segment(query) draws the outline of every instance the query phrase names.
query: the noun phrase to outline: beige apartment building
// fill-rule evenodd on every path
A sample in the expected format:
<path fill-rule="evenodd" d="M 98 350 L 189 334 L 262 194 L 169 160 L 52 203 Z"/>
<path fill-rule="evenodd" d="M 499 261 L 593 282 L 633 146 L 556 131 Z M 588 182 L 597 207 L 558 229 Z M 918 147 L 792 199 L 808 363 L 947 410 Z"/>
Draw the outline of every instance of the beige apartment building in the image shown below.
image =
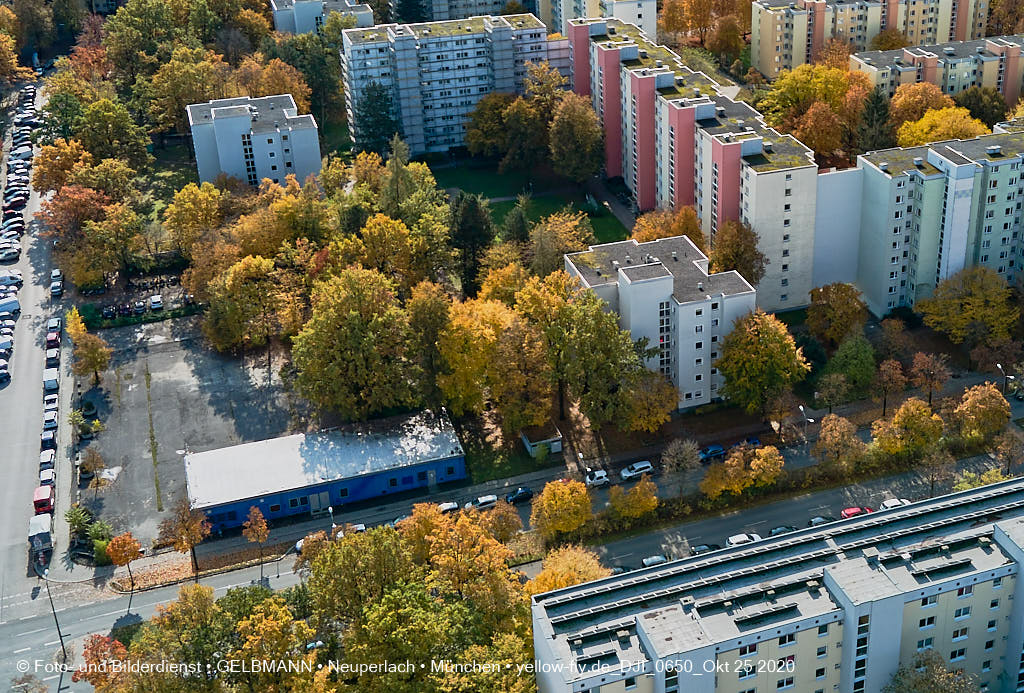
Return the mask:
<path fill-rule="evenodd" d="M 988 0 L 756 0 L 752 6 L 751 55 L 752 65 L 771 80 L 783 70 L 813 62 L 828 40 L 834 38 L 849 42 L 856 51 L 867 51 L 873 38 L 885 29 L 895 28 L 907 35 L 911 45 L 935 44 L 951 41 L 965 41 L 984 37 L 987 20 Z"/>
<path fill-rule="evenodd" d="M 911 47 L 897 50 L 859 52 L 850 56 L 850 69 L 866 74 L 873 86 L 881 86 L 891 97 L 900 85 L 927 82 L 940 87 L 946 93 L 952 96 L 973 86 L 994 88 L 1001 92 L 1011 107 L 1018 102 L 1024 86 L 1024 62 L 1020 59 L 1024 44 L 1024 34 Z"/>
<path fill-rule="evenodd" d="M 1018 479 L 797 531 L 535 596 L 532 604 L 537 681 L 540 693 L 712 693 L 876 693 L 885 687 L 899 667 L 910 663 L 918 652 L 933 650 L 952 668 L 975 674 L 982 693 L 1024 692 L 1024 583 L 1017 578 L 1024 563 L 1024 479 Z"/>

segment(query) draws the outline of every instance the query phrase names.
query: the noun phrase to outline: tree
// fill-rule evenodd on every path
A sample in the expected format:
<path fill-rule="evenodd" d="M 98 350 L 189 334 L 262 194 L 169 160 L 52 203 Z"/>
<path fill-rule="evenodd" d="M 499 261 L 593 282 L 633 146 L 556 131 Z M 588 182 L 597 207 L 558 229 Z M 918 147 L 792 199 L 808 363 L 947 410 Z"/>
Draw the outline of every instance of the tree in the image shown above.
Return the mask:
<path fill-rule="evenodd" d="M 52 144 L 58 139 L 72 140 L 83 114 L 83 108 L 80 99 L 74 94 L 58 91 L 50 96 L 49 101 L 41 108 L 43 124 L 37 129 L 38 141 L 42 144 Z"/>
<path fill-rule="evenodd" d="M 76 536 L 81 535 L 86 532 L 93 519 L 91 512 L 84 507 L 78 504 L 74 504 L 65 513 L 65 521 L 68 523 L 71 534 Z"/>
<path fill-rule="evenodd" d="M 42 193 L 60 190 L 68 180 L 76 168 L 91 165 L 93 160 L 91 154 L 85 151 L 80 142 L 73 139 L 69 141 L 62 138 L 57 140 L 51 145 L 45 145 L 40 148 L 39 154 L 35 157 L 32 184 L 33 189 Z"/>
<path fill-rule="evenodd" d="M 922 472 L 929 484 L 929 497 L 934 497 L 937 484 L 953 480 L 955 469 L 955 461 L 953 457 L 941 444 L 933 443 L 927 447 L 921 460 Z"/>
<path fill-rule="evenodd" d="M 800 119 L 815 102 L 827 104 L 835 114 L 839 114 L 847 108 L 846 97 L 853 84 L 866 84 L 866 76 L 856 73 L 852 73 L 845 69 L 834 68 L 823 65 L 803 64 L 792 70 L 783 71 L 775 82 L 771 91 L 762 101 L 760 107 L 769 123 L 791 132 Z"/>
<path fill-rule="evenodd" d="M 146 149 L 150 141 L 148 136 L 143 128 L 135 124 L 128 110 L 123 104 L 104 98 L 84 107 L 75 135 L 85 149 L 97 160 L 112 158 L 120 158 L 135 170 L 140 170 L 149 164 L 152 158 Z"/>
<path fill-rule="evenodd" d="M 727 493 L 737 496 L 753 484 L 753 478 L 747 465 L 745 451 L 741 449 L 733 450 L 722 462 L 711 464 L 699 485 L 700 491 L 712 501 Z"/>
<path fill-rule="evenodd" d="M 831 38 L 826 41 L 821 49 L 815 56 L 814 63 L 828 67 L 843 70 L 849 70 L 849 61 L 850 55 L 854 52 L 854 48 L 851 43 L 840 38 Z"/>
<path fill-rule="evenodd" d="M 529 266 L 535 275 L 544 277 L 563 267 L 565 254 L 586 250 L 589 245 L 595 241 L 593 231 L 588 218 L 584 212 L 564 210 L 544 218 L 534 225 L 530 232 L 533 260 Z"/>
<path fill-rule="evenodd" d="M 545 122 L 549 125 L 555 116 L 558 105 L 566 94 L 564 90 L 569 80 L 557 69 L 553 67 L 546 61 L 529 61 L 526 66 L 527 70 L 523 82 L 523 86 L 526 97 L 537 110 L 545 118 Z"/>
<path fill-rule="evenodd" d="M 91 334 L 85 334 L 75 342 L 74 346 L 72 370 L 76 375 L 81 376 L 92 374 L 94 378 L 94 384 L 98 385 L 101 379 L 100 372 L 106 370 L 109 363 L 112 350 L 101 337 Z"/>
<path fill-rule="evenodd" d="M 197 47 L 176 46 L 168 59 L 157 70 L 150 83 L 149 116 L 157 131 L 187 132 L 189 127 L 187 109 L 188 104 L 204 103 L 214 99 L 234 95 L 234 90 L 229 84 L 232 74 L 230 65 L 224 61 L 222 55 Z M 300 92 L 297 101 L 303 96 Z"/>
<path fill-rule="evenodd" d="M 910 371 L 910 380 L 912 385 L 928 392 L 928 405 L 931 406 L 933 394 L 941 389 L 950 378 L 950 372 L 946 364 L 947 359 L 945 355 L 937 355 L 918 352 L 914 355 Z"/>
<path fill-rule="evenodd" d="M 911 340 L 906 330 L 906 326 L 903 320 L 896 318 L 888 318 L 881 321 L 880 325 L 882 332 L 879 352 L 884 358 L 898 358 L 911 347 Z"/>
<path fill-rule="evenodd" d="M 968 439 L 987 440 L 1003 429 L 1010 420 L 1010 405 L 997 386 L 989 382 L 968 388 L 963 394 L 959 404 L 954 411 L 955 420 L 959 423 L 961 435 Z"/>
<path fill-rule="evenodd" d="M 807 325 L 812 334 L 822 342 L 833 346 L 837 345 L 852 332 L 860 332 L 867 319 L 867 309 L 860 297 L 861 293 L 851 284 L 838 282 L 811 289 L 811 303 L 807 310 Z"/>
<path fill-rule="evenodd" d="M 875 447 L 882 453 L 891 457 L 912 460 L 917 458 L 939 440 L 943 429 L 942 419 L 931 411 L 930 407 L 918 398 L 909 398 L 896 411 L 890 420 L 880 419 L 874 422 L 872 429 Z"/>
<path fill-rule="evenodd" d="M 1013 477 L 999 469 L 990 469 L 980 473 L 965 471 L 957 476 L 952 490 L 956 492 L 965 491 L 976 488 L 1009 480 Z"/>
<path fill-rule="evenodd" d="M 682 13 L 686 23 L 686 31 L 697 33 L 701 46 L 704 46 L 708 34 L 714 24 L 714 0 L 682 0 Z"/>
<path fill-rule="evenodd" d="M 986 340 L 976 346 L 970 351 L 969 356 L 978 371 L 985 371 L 995 373 L 999 370 L 998 366 L 1004 363 L 1017 363 L 1022 357 L 1022 346 L 1020 342 L 1011 338 L 1007 339 Z"/>
<path fill-rule="evenodd" d="M 841 373 L 826 373 L 819 379 L 817 387 L 817 396 L 820 401 L 828 406 L 829 414 L 832 414 L 832 410 L 835 405 L 840 404 L 847 401 L 850 390 L 850 386 L 845 374 Z"/>
<path fill-rule="evenodd" d="M 460 276 L 463 292 L 466 296 L 473 297 L 479 288 L 479 271 L 481 258 L 486 249 L 493 241 L 495 233 L 487 203 L 482 197 L 460 191 L 451 201 L 450 229 L 452 246 L 460 252 Z"/>
<path fill-rule="evenodd" d="M 408 316 L 398 303 L 393 283 L 378 272 L 359 268 L 347 268 L 314 286 L 312 296 L 312 317 L 294 339 L 293 360 L 298 371 L 295 387 L 316 406 L 333 410 L 346 419 L 363 419 L 391 408 L 410 405 L 414 400 L 412 384 L 414 371 L 408 355 Z"/>
<path fill-rule="evenodd" d="M 83 649 L 83 665 L 73 672 L 72 682 L 85 681 L 94 686 L 96 690 L 111 690 L 123 675 L 118 668 L 111 664 L 118 662 L 123 662 L 128 659 L 128 650 L 120 641 L 108 636 L 94 634 L 87 637 Z M 47 691 L 48 687 L 44 685 L 42 691 Z"/>
<path fill-rule="evenodd" d="M 566 93 L 554 108 L 554 115 L 551 123 L 549 140 L 552 166 L 556 172 L 578 183 L 582 183 L 597 174 L 604 162 L 603 137 L 603 130 L 588 98 L 572 93 Z"/>
<path fill-rule="evenodd" d="M 472 155 L 490 157 L 502 155 L 508 150 L 508 138 L 505 126 L 505 110 L 520 97 L 506 92 L 491 92 L 481 98 L 467 118 L 465 139 L 467 148 Z"/>
<path fill-rule="evenodd" d="M 847 419 L 830 413 L 821 419 L 817 441 L 813 450 L 822 460 L 826 464 L 841 476 L 846 477 L 854 470 L 858 462 L 864 458 L 866 451 L 866 445 L 857 435 L 857 427 Z"/>
<path fill-rule="evenodd" d="M 517 98 L 506 107 L 502 115 L 504 126 L 505 140 L 504 155 L 499 165 L 499 172 L 503 173 L 511 169 L 524 170 L 530 176 L 535 167 L 543 163 L 548 152 L 547 122 L 544 113 L 540 109 L 536 99 L 527 100 L 522 98 Z"/>
<path fill-rule="evenodd" d="M 726 380 L 721 389 L 722 394 L 751 414 L 759 412 L 764 416 L 767 404 L 770 399 L 805 377 L 810 368 L 786 327 L 774 316 L 758 310 L 739 319 L 722 343 L 722 355 L 715 364 Z"/>
<path fill-rule="evenodd" d="M 104 470 L 106 466 L 105 461 L 100 453 L 95 448 L 90 446 L 84 452 L 80 466 L 80 470 L 88 475 L 95 475 Z M 83 426 L 87 423 L 83 420 L 80 426 Z M 78 430 L 76 428 L 76 436 Z"/>
<path fill-rule="evenodd" d="M 33 0 L 13 0 L 12 9 L 17 18 L 21 30 L 20 43 L 24 48 L 36 51 L 49 47 L 53 40 L 55 31 L 54 26 L 53 5 L 37 2 Z"/>
<path fill-rule="evenodd" d="M 75 249 L 79 253 L 87 253 L 91 261 L 92 269 L 106 272 L 118 270 L 126 277 L 138 253 L 144 249 L 146 243 L 142 229 L 142 220 L 131 207 L 121 201 L 106 207 L 104 219 L 93 221 L 86 221 L 83 228 L 83 245 Z"/>
<path fill-rule="evenodd" d="M 978 689 L 977 678 L 961 669 L 949 671 L 945 659 L 935 650 L 929 649 L 915 655 L 911 662 L 900 667 L 894 675 L 891 682 L 883 689 L 883 693 L 975 693 Z"/>
<path fill-rule="evenodd" d="M 388 143 L 394 135 L 400 133 L 400 125 L 394 115 L 394 108 L 392 96 L 388 88 L 373 79 L 364 88 L 355 106 L 355 139 L 357 148 L 364 151 L 382 153 L 386 151 Z"/>
<path fill-rule="evenodd" d="M 870 50 L 877 51 L 882 51 L 897 50 L 912 45 L 907 36 L 897 28 L 891 27 L 880 32 L 870 41 Z"/>
<path fill-rule="evenodd" d="M 700 469 L 701 461 L 699 453 L 700 448 L 698 443 L 692 439 L 673 438 L 665 447 L 661 455 L 661 464 L 666 472 L 679 472 Z"/>
<path fill-rule="evenodd" d="M 251 690 L 294 690 L 303 683 L 302 665 L 310 666 L 315 655 L 306 648 L 313 636 L 314 631 L 304 620 L 295 618 L 283 599 L 277 595 L 266 599 L 256 605 L 251 615 L 242 619 L 236 625 L 240 645 L 229 653 L 229 658 L 238 661 L 252 661 L 262 658 L 283 663 L 280 668 L 258 668 L 240 674 Z"/>
<path fill-rule="evenodd" d="M 882 417 L 886 417 L 888 398 L 890 394 L 903 392 L 907 384 L 907 380 L 900 362 L 893 359 L 888 359 L 880 363 L 874 381 L 874 388 L 876 393 L 881 396 L 883 407 Z"/>
<path fill-rule="evenodd" d="M 793 131 L 794 136 L 811 149 L 820 157 L 831 156 L 842 144 L 842 124 L 839 118 L 827 103 L 819 102 L 814 102 L 799 119 Z"/>
<path fill-rule="evenodd" d="M 234 264 L 222 275 L 213 280 L 209 288 L 209 307 L 203 323 L 203 331 L 216 349 L 225 350 L 245 346 L 256 347 L 267 345 L 268 381 L 270 377 L 271 363 L 270 339 L 281 330 L 277 312 L 282 308 L 275 273 L 274 261 L 265 258 L 248 256 Z"/>
<path fill-rule="evenodd" d="M 659 20 L 659 28 L 664 32 L 670 34 L 675 34 L 686 33 L 688 30 L 688 24 L 685 6 L 685 0 L 665 0 Z"/>
<path fill-rule="evenodd" d="M 613 486 L 609 492 L 609 508 L 613 515 L 629 519 L 637 519 L 654 511 L 658 507 L 657 487 L 646 473 L 641 478 L 628 492 L 624 492 L 621 486 Z"/>
<path fill-rule="evenodd" d="M 953 139 L 969 139 L 991 132 L 981 121 L 971 117 L 970 112 L 963 108 L 944 108 L 942 109 L 929 111 L 919 120 L 904 123 L 897 131 L 898 144 L 902 147 L 910 147 L 937 141 Z"/>
<path fill-rule="evenodd" d="M 874 350 L 863 334 L 855 333 L 845 338 L 825 368 L 826 373 L 840 373 L 844 375 L 851 391 L 856 394 L 864 393 L 870 385 L 875 374 Z"/>
<path fill-rule="evenodd" d="M 896 139 L 894 129 L 891 123 L 889 98 L 883 89 L 879 86 L 870 91 L 865 102 L 860 125 L 858 144 L 860 150 L 865 152 L 879 150 L 893 147 L 896 143 Z"/>
<path fill-rule="evenodd" d="M 998 460 L 1005 464 L 1005 471 L 1007 475 L 1011 474 L 1013 468 L 1021 462 L 1024 458 L 1024 441 L 1012 431 L 1005 431 L 995 438 L 995 455 Z"/>
<path fill-rule="evenodd" d="M 120 159 L 105 159 L 97 164 L 86 166 L 76 166 L 72 171 L 66 183 L 99 191 L 115 202 L 122 202 L 137 190 L 134 185 L 137 172 Z"/>
<path fill-rule="evenodd" d="M 548 482 L 532 502 L 530 524 L 544 537 L 550 539 L 557 535 L 571 532 L 583 526 L 592 517 L 591 502 L 586 486 L 582 482 L 573 480 L 558 480 Z"/>
<path fill-rule="evenodd" d="M 938 283 L 931 297 L 918 303 L 917 307 L 923 316 L 926 325 L 947 335 L 953 343 L 973 345 L 986 340 L 1008 339 L 1011 326 L 1017 322 L 1020 312 L 1011 302 L 1012 291 L 1003 278 L 990 268 L 980 265 L 976 265 L 965 269 Z"/>
<path fill-rule="evenodd" d="M 175 194 L 172 201 L 164 210 L 164 226 L 177 249 L 187 258 L 192 257 L 192 247 L 208 233 L 219 227 L 223 219 L 221 205 L 224 193 L 210 183 L 205 182 L 200 185 L 189 183 Z"/>
<path fill-rule="evenodd" d="M 646 213 L 638 217 L 632 231 L 631 239 L 639 243 L 643 243 L 663 238 L 669 238 L 683 235 L 687 236 L 699 250 L 706 253 L 706 242 L 695 209 L 691 206 L 684 206 L 673 212 L 669 210 L 657 210 Z"/>
<path fill-rule="evenodd" d="M 442 371 L 443 365 L 439 347 L 439 341 L 442 333 L 448 324 L 452 302 L 446 291 L 439 285 L 428 281 L 423 281 L 413 287 L 410 297 L 405 306 L 409 317 L 410 339 L 410 353 L 414 354 L 422 374 L 421 396 L 425 402 L 432 406 L 440 402 L 440 393 L 437 386 L 437 379 Z"/>
<path fill-rule="evenodd" d="M 130 566 L 131 562 L 140 556 L 141 548 L 140 542 L 134 538 L 131 532 L 126 532 L 111 539 L 106 548 L 106 552 L 112 563 L 117 566 L 125 566 L 128 570 L 130 581 L 130 588 L 133 593 L 134 587 L 134 580 Z"/>
<path fill-rule="evenodd" d="M 507 544 L 513 540 L 523 528 L 523 523 L 516 508 L 502 499 L 494 506 L 481 516 L 479 522 L 495 540 L 503 544 Z"/>
<path fill-rule="evenodd" d="M 243 529 L 242 534 L 249 542 L 258 544 L 259 548 L 259 561 L 261 573 L 261 585 L 263 580 L 263 570 L 262 553 L 264 544 L 269 537 L 269 528 L 265 519 L 259 508 L 255 506 L 251 506 L 247 519 L 243 524 Z"/>
<path fill-rule="evenodd" d="M 525 585 L 529 594 L 539 594 L 607 577 L 612 572 L 601 564 L 598 557 L 593 551 L 578 545 L 564 545 L 550 551 L 542 558 L 541 571 Z"/>
<path fill-rule="evenodd" d="M 769 260 L 758 248 L 758 237 L 751 227 L 746 223 L 734 221 L 727 221 L 720 225 L 713 239 L 710 261 L 714 272 L 736 271 L 753 286 L 757 285 L 763 277 Z"/>
<path fill-rule="evenodd" d="M 160 541 L 172 543 L 176 551 L 183 553 L 190 552 L 194 577 L 198 582 L 198 565 L 195 552 L 195 546 L 202 542 L 209 534 L 211 530 L 211 526 L 204 512 L 191 509 L 188 497 L 183 497 L 174 505 L 170 516 L 164 519 L 160 524 Z"/>
<path fill-rule="evenodd" d="M 743 51 L 745 44 L 740 24 L 736 16 L 730 14 L 719 18 L 717 23 L 707 42 L 707 48 L 713 53 L 718 55 L 723 66 L 735 61 Z"/>
<path fill-rule="evenodd" d="M 982 122 L 990 129 L 996 124 L 1005 120 L 1007 113 L 1007 106 L 1006 101 L 1002 94 L 994 87 L 986 87 L 972 86 L 967 89 L 956 94 L 953 98 L 956 105 L 969 111 L 972 117 Z"/>
<path fill-rule="evenodd" d="M 23 67 L 19 64 L 14 39 L 6 35 L 0 35 L 0 79 L 9 83 L 17 80 L 29 78 L 33 73 L 30 69 Z"/>
<path fill-rule="evenodd" d="M 671 418 L 671 413 L 678 408 L 680 395 L 677 389 L 665 375 L 640 366 L 632 371 L 632 377 L 625 380 L 621 395 L 621 405 L 625 413 L 619 425 L 621 430 L 655 433 Z"/>
<path fill-rule="evenodd" d="M 901 84 L 896 90 L 889 104 L 890 122 L 894 131 L 899 130 L 905 123 L 918 121 L 929 111 L 955 107 L 952 98 L 945 94 L 940 87 L 928 82 Z"/>
<path fill-rule="evenodd" d="M 427 21 L 430 19 L 429 13 L 421 0 L 396 0 L 394 10 L 395 20 L 402 23 L 417 23 Z"/>

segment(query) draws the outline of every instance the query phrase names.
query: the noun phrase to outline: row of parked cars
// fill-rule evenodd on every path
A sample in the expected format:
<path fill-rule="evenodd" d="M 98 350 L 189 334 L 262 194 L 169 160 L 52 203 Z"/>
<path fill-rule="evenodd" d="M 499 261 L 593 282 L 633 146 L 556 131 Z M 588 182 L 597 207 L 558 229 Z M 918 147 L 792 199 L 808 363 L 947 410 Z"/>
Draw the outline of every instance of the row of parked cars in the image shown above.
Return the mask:
<path fill-rule="evenodd" d="M 3 195 L 3 215 L 0 224 L 0 262 L 13 262 L 19 259 L 22 251 L 20 240 L 25 228 L 23 209 L 27 205 L 30 195 L 30 183 L 33 154 L 32 131 L 39 123 L 35 108 L 36 91 L 34 86 L 28 85 L 19 91 L 19 102 L 13 119 L 14 127 L 11 136 L 11 148 L 8 154 L 6 182 Z"/>
<path fill-rule="evenodd" d="M 62 331 L 62 319 L 54 316 L 47 321 L 45 342 L 46 358 L 43 377 L 44 409 L 40 438 L 39 485 L 34 493 L 33 504 L 35 514 L 52 513 L 54 508 L 56 477 L 56 455 L 59 420 L 59 387 L 60 377 L 59 368 Z"/>

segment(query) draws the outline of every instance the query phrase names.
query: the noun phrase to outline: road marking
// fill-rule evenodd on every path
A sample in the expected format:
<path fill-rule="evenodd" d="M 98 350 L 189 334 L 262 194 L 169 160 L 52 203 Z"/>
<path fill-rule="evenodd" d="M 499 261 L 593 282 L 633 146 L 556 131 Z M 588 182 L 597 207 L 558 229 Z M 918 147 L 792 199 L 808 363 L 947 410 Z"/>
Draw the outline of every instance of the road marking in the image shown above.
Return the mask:
<path fill-rule="evenodd" d="M 58 640 L 51 641 L 44 643 L 43 647 L 51 646 L 59 643 L 60 642 L 59 638 Z"/>
<path fill-rule="evenodd" d="M 42 679 L 43 682 L 59 678 L 60 674 L 56 674 Z"/>
<path fill-rule="evenodd" d="M 28 651 L 31 650 L 31 647 L 27 647 L 16 650 L 13 651 L 13 654 L 17 655 Z"/>
<path fill-rule="evenodd" d="M 35 617 L 32 615 L 28 615 L 26 616 L 20 617 L 19 620 L 27 620 Z"/>
<path fill-rule="evenodd" d="M 628 553 L 624 554 L 613 556 L 613 559 L 617 559 L 624 558 L 634 555 L 633 553 Z"/>
<path fill-rule="evenodd" d="M 16 637 L 20 638 L 20 637 L 40 632 L 47 630 L 49 628 L 40 628 L 38 629 L 37 629 L 18 634 Z"/>

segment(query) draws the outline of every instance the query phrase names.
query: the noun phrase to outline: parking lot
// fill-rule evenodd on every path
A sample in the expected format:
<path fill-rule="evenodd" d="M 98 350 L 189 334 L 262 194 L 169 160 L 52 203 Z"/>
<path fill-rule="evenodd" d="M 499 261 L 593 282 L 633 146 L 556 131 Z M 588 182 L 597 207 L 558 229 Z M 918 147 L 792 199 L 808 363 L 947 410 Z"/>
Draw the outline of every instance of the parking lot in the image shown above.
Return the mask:
<path fill-rule="evenodd" d="M 243 358 L 217 354 L 204 344 L 198 326 L 198 318 L 189 317 L 142 325 L 108 329 L 100 333 L 115 351 L 99 387 L 85 392 L 84 397 L 95 403 L 106 430 L 90 443 L 101 452 L 109 472 L 116 472 L 116 479 L 99 491 L 82 489 L 82 502 L 96 511 L 101 518 L 112 523 L 115 531 L 131 530 L 147 549 L 157 535 L 159 523 L 184 492 L 183 450 L 199 451 L 276 436 L 288 431 L 293 419 L 289 401 L 276 377 L 268 389 L 264 352 Z"/>

